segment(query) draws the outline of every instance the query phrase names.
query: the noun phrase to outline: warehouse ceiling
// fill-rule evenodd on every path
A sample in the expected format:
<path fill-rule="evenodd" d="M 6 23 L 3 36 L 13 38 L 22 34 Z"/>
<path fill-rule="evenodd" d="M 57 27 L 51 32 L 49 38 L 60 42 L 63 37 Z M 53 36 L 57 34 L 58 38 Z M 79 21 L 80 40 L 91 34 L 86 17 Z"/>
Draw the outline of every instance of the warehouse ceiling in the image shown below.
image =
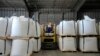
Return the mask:
<path fill-rule="evenodd" d="M 42 10 L 43 9 L 48 10 L 46 9 L 51 9 L 51 10 L 55 9 L 58 10 L 56 9 L 62 10 L 62 9 L 66 10 L 70 11 L 68 10 L 76 9 L 76 7 L 80 8 L 80 6 L 86 1 L 84 0 L 23 0 L 26 1 L 27 5 L 30 10 L 34 10 L 41 9 Z"/>
<path fill-rule="evenodd" d="M 0 0 L 0 7 L 8 7 L 21 8 L 28 8 L 28 10 L 35 11 L 36 10 L 37 12 L 37 10 L 41 11 L 48 10 L 48 9 L 53 11 L 54 8 L 55 10 L 56 12 L 57 10 L 60 11 L 60 10 L 65 11 L 69 11 L 73 9 L 73 10 L 77 10 L 81 7 L 81 4 L 82 6 L 85 1 L 86 0 Z M 78 9 L 77 9 L 77 8 L 78 8 Z"/>
<path fill-rule="evenodd" d="M 86 0 L 86 1 L 82 7 L 81 6 L 80 10 L 88 10 L 86 9 L 90 10 L 95 9 L 100 9 L 100 0 Z"/>
<path fill-rule="evenodd" d="M 39 8 L 62 8 L 67 9 L 65 8 L 69 9 L 73 7 L 76 3 L 77 2 L 79 1 L 77 0 L 28 0 L 27 3 L 28 1 L 28 5 L 33 6 L 31 7 L 36 6 Z"/>
<path fill-rule="evenodd" d="M 33 11 L 38 11 L 36 10 L 43 11 L 49 11 L 47 10 L 55 11 L 53 10 L 58 11 L 64 11 L 62 12 L 67 11 L 77 11 L 81 8 L 82 9 L 96 9 L 94 8 L 98 9 L 99 8 L 100 10 L 100 0 L 0 0 L 0 7 L 8 7 L 21 8 L 28 8 L 28 10 Z"/>
<path fill-rule="evenodd" d="M 26 6 L 23 0 L 0 0 L 0 7 L 8 7 L 21 8 L 26 8 Z"/>

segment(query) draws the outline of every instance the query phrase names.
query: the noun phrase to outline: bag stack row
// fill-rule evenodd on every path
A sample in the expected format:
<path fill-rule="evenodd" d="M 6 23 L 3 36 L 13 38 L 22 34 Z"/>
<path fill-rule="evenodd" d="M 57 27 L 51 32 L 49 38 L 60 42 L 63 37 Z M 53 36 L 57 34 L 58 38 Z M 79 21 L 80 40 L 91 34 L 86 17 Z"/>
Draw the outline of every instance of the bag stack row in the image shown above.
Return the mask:
<path fill-rule="evenodd" d="M 58 38 L 59 48 L 61 51 L 76 51 L 76 29 L 75 31 L 76 28 L 75 21 L 67 21 L 63 20 L 65 21 L 61 21 L 59 25 L 57 27 L 57 31 L 56 29 L 57 33 L 58 37 L 57 35 Z"/>
<path fill-rule="evenodd" d="M 7 38 L 6 35 L 8 35 L 7 31 L 7 27 L 8 23 L 7 25 L 8 19 L 6 18 L 0 17 L 0 53 L 1 55 L 0 56 L 6 56 L 10 54 L 11 50 L 11 47 L 12 43 L 11 45 L 12 41 L 8 40 L 5 39 Z"/>
<path fill-rule="evenodd" d="M 78 26 L 79 30 L 80 40 L 79 39 L 80 45 L 79 43 L 80 47 L 80 50 L 84 52 L 98 52 L 98 42 L 97 44 L 98 40 L 97 42 L 98 37 L 97 39 L 98 35 L 97 37 L 98 34 L 97 33 L 96 23 L 95 19 L 91 19 L 90 17 L 86 16 L 84 16 L 84 19 L 79 21 L 76 22 L 78 22 Z"/>
<path fill-rule="evenodd" d="M 81 50 L 79 51 L 86 52 L 98 52 L 98 38 L 96 37 L 98 37 L 96 25 L 96 20 L 94 19 L 92 19 L 86 15 L 85 15 L 83 20 L 73 21 L 65 21 L 65 20 L 60 22 L 59 26 L 58 24 L 56 28 L 57 30 L 56 31 L 58 39 L 59 49 L 62 51 L 77 51 L 77 48 Z M 72 36 L 73 37 L 68 37 L 68 36 Z M 78 40 L 80 41 L 75 41 Z M 75 36 L 77 37 L 74 37 Z"/>
<path fill-rule="evenodd" d="M 0 28 L 0 37 L 1 41 L 0 39 L 0 45 L 3 47 L 0 47 L 0 49 L 3 49 L 1 50 L 0 51 L 1 53 L 2 51 L 2 55 L 6 56 L 6 55 L 10 54 L 10 56 L 30 56 L 34 50 L 35 51 L 38 52 L 40 49 L 41 45 L 41 41 L 40 38 L 41 40 L 40 36 L 41 32 L 39 23 L 23 16 L 17 17 L 18 16 L 13 16 L 10 18 L 0 18 L 0 26 L 3 26 L 1 27 Z"/>

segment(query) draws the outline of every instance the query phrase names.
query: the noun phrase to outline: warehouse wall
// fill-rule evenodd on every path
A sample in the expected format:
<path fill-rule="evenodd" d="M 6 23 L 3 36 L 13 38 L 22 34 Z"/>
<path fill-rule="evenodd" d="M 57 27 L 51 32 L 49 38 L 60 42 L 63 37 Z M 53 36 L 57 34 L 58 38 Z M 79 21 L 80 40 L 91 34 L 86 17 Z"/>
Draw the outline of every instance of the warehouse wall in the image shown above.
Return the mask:
<path fill-rule="evenodd" d="M 39 20 L 40 24 L 45 24 L 49 22 L 55 23 L 56 24 L 60 24 L 58 23 L 62 20 L 62 16 L 63 14 L 61 13 L 43 13 L 39 14 Z M 77 18 L 77 13 L 75 12 L 68 12 L 64 13 L 64 18 L 66 20 L 76 20 Z"/>
<path fill-rule="evenodd" d="M 43 13 L 39 15 L 40 24 L 45 24 L 49 22 L 55 23 L 56 21 L 57 25 L 61 20 L 62 18 L 62 14 L 61 13 L 53 14 Z"/>
<path fill-rule="evenodd" d="M 7 8 L 0 8 L 0 17 L 9 17 L 15 14 L 16 16 L 25 15 L 27 18 L 29 14 L 28 15 L 28 11 L 24 8 L 9 8 L 5 7 Z"/>
<path fill-rule="evenodd" d="M 83 19 L 84 14 L 85 15 L 89 15 L 88 16 L 94 19 L 96 19 L 96 21 L 100 21 L 100 9 L 97 9 L 93 10 L 89 10 L 83 11 L 79 11 L 78 15 L 78 19 Z"/>

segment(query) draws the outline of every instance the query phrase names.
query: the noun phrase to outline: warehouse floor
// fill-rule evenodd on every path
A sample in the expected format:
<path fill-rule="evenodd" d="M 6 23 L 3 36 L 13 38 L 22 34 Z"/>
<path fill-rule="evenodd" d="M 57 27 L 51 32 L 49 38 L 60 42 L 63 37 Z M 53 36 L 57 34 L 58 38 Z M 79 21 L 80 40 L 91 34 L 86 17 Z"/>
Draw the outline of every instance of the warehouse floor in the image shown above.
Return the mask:
<path fill-rule="evenodd" d="M 32 56 L 100 56 L 100 53 L 88 53 L 76 52 L 62 52 L 58 50 L 41 50 L 40 52 L 32 54 L 34 55 Z"/>

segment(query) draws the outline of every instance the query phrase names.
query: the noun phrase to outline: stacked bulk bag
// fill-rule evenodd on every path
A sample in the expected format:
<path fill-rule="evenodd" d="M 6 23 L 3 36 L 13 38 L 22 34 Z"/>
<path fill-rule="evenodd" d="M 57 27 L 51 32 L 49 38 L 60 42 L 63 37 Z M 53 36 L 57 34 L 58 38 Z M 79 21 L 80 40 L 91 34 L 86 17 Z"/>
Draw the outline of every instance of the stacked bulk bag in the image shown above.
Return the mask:
<path fill-rule="evenodd" d="M 75 23 L 75 30 L 77 36 L 78 34 L 78 25 L 76 21 Z"/>
<path fill-rule="evenodd" d="M 98 25 L 99 31 L 98 29 L 99 32 L 99 36 L 100 34 L 100 21 L 99 23 L 99 27 Z"/>
<path fill-rule="evenodd" d="M 59 40 L 58 44 L 59 42 L 59 49 L 62 51 L 76 51 L 76 38 L 72 37 L 62 37 L 64 38 L 60 37 L 59 36 L 58 42 Z"/>
<path fill-rule="evenodd" d="M 73 21 L 62 21 L 61 23 L 60 21 L 59 28 L 59 35 L 76 35 L 75 32 L 75 22 Z"/>
<path fill-rule="evenodd" d="M 97 34 L 96 30 L 96 26 L 95 21 L 94 19 L 89 20 L 85 19 L 86 20 L 82 20 L 78 22 L 79 24 L 79 34 L 82 35 L 96 35 Z M 88 28 L 88 29 L 87 30 L 87 28 Z"/>
<path fill-rule="evenodd" d="M 37 21 L 33 21 L 34 25 L 34 29 L 33 27 L 34 31 L 34 35 L 33 33 L 34 37 L 40 37 L 41 35 L 41 30 L 40 25 Z"/>
<path fill-rule="evenodd" d="M 4 38 L 6 38 L 6 34 L 7 24 L 7 19 L 2 17 L 0 17 L 0 38 L 6 39 Z"/>
<path fill-rule="evenodd" d="M 15 17 L 17 16 L 13 17 L 12 25 L 11 32 L 11 39 L 13 39 L 12 44 L 11 56 L 29 56 L 30 54 L 31 52 L 32 54 L 33 46 L 32 41 L 30 40 L 28 35 L 29 31 L 29 19 L 24 17 L 25 16 Z"/>
<path fill-rule="evenodd" d="M 36 52 L 40 51 L 41 45 L 41 37 L 40 39 L 41 34 L 41 30 L 40 26 L 38 22 L 34 21 L 31 19 L 30 18 L 29 31 L 28 37 L 29 35 L 29 37 L 33 37 L 33 51 Z"/>
<path fill-rule="evenodd" d="M 62 51 L 76 51 L 76 39 L 72 37 L 64 37 L 62 40 L 62 37 L 59 37 L 59 49 Z"/>
<path fill-rule="evenodd" d="M 29 27 L 29 31 L 28 36 L 31 37 L 40 37 L 41 33 L 41 29 L 39 23 L 35 21 L 34 22 L 31 18 L 30 20 Z"/>
<path fill-rule="evenodd" d="M 9 56 L 27 56 L 27 51 L 28 53 L 27 49 L 28 51 L 28 40 L 16 39 L 14 41 L 13 39 L 12 46 L 11 55 Z"/>
<path fill-rule="evenodd" d="M 40 51 L 41 47 L 41 38 L 37 39 L 33 38 L 33 52 L 36 52 Z"/>
<path fill-rule="evenodd" d="M 34 21 L 31 19 L 30 18 L 29 29 L 28 37 L 34 37 Z"/>
<path fill-rule="evenodd" d="M 0 56 L 4 56 L 5 52 L 5 47 L 4 49 L 5 45 L 5 41 L 4 40 L 0 40 Z"/>
<path fill-rule="evenodd" d="M 100 35 L 100 21 L 98 24 L 98 31 L 97 29 L 98 32 L 99 37 Z M 98 38 L 99 42 L 98 40 L 99 44 L 98 47 L 99 45 L 99 51 L 100 49 L 100 38 Z"/>
<path fill-rule="evenodd" d="M 10 40 L 9 40 L 4 41 L 6 42 L 6 47 L 5 56 L 9 55 L 11 52 L 12 45 L 12 41 Z"/>
<path fill-rule="evenodd" d="M 98 51 L 97 44 L 97 38 L 95 37 L 87 37 L 83 38 L 80 38 L 80 50 L 85 52 L 89 52 L 87 51 L 92 52 L 97 52 Z"/>
<path fill-rule="evenodd" d="M 1 54 L 0 55 L 5 56 L 9 55 L 11 51 L 11 45 L 12 47 L 11 42 L 12 41 L 6 40 L 0 40 L 0 52 Z"/>
<path fill-rule="evenodd" d="M 12 24 L 11 37 L 12 38 L 27 38 L 28 37 L 27 33 L 28 35 L 28 19 L 24 17 L 15 17 L 13 20 Z"/>
<path fill-rule="evenodd" d="M 58 36 L 59 30 L 59 25 L 57 25 L 56 28 L 56 33 Z"/>
<path fill-rule="evenodd" d="M 28 56 L 30 56 L 32 54 L 33 50 L 33 45 L 34 47 L 33 41 L 34 41 L 32 37 L 31 39 L 29 39 L 28 51 Z"/>
<path fill-rule="evenodd" d="M 76 38 L 72 37 L 71 36 L 75 35 L 74 36 L 76 35 L 75 28 L 75 22 L 73 21 L 64 21 L 60 22 L 58 29 L 59 27 L 59 37 L 58 38 L 59 42 L 58 40 L 60 50 L 63 51 L 76 51 Z M 69 38 L 67 35 L 71 35 L 70 36 Z M 64 36 L 64 37 L 63 38 L 63 36 Z"/>
<path fill-rule="evenodd" d="M 6 36 L 7 32 L 8 21 L 7 18 L 0 17 L 0 27 L 1 25 L 0 30 L 0 39 L 1 37 L 0 42 L 0 47 L 1 45 L 0 50 L 2 56 L 8 56 L 6 55 L 10 54 L 11 48 L 11 41 L 10 40 L 6 40 Z"/>
<path fill-rule="evenodd" d="M 8 23 L 7 32 L 6 35 L 8 39 L 11 35 L 12 23 L 12 22 L 15 17 L 16 16 L 11 16 L 13 17 L 8 18 Z"/>
<path fill-rule="evenodd" d="M 93 35 L 97 35 L 96 28 L 96 24 L 95 19 L 92 19 L 87 16 L 84 16 L 85 19 L 78 22 L 79 28 L 79 35 L 84 35 L 80 37 L 80 50 L 82 51 L 89 52 L 87 51 L 91 52 L 90 51 L 94 52 L 98 51 L 98 49 L 97 45 L 98 47 L 97 42 L 97 37 L 93 36 Z M 89 35 L 92 35 L 91 37 L 87 36 Z M 85 35 L 87 37 L 82 37 Z"/>

